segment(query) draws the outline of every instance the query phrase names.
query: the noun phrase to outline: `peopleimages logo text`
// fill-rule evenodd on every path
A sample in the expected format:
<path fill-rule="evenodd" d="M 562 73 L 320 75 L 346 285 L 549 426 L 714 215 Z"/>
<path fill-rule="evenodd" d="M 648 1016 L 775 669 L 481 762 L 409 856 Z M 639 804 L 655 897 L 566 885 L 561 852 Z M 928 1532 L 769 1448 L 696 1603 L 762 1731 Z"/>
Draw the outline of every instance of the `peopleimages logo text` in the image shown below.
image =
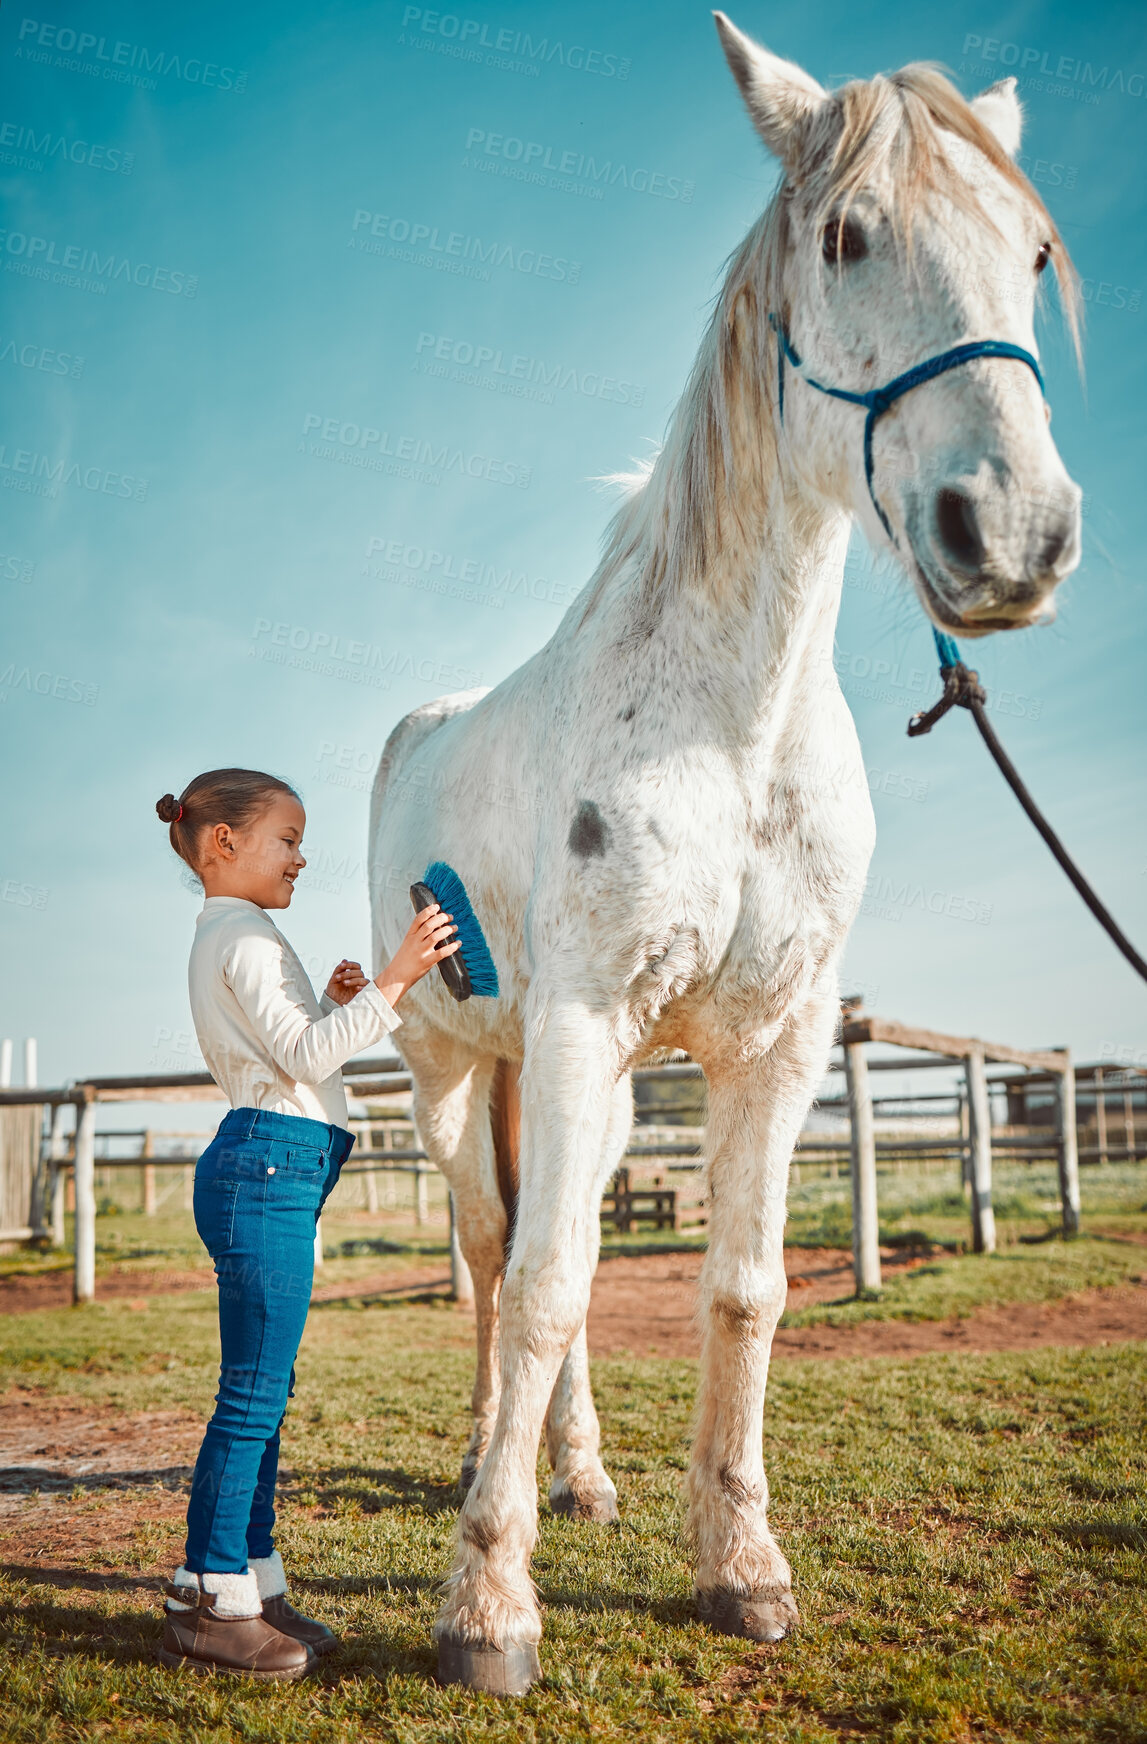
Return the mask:
<path fill-rule="evenodd" d="M 0 229 L 0 252 L 8 256 L 6 269 L 38 277 L 52 277 L 46 269 L 55 268 L 86 282 L 104 284 L 121 281 L 143 288 L 193 298 L 197 295 L 199 276 L 110 253 L 102 255 L 96 250 L 18 231 Z"/>
<path fill-rule="evenodd" d="M 496 55 L 513 57 L 522 62 L 543 65 L 561 64 L 570 70 L 623 80 L 629 77 L 631 59 L 546 36 L 537 36 L 519 28 L 497 26 L 485 21 L 408 5 L 403 11 L 402 30 L 440 38 L 463 49 L 492 51 Z"/>
<path fill-rule="evenodd" d="M 514 461 L 477 453 L 470 453 L 449 443 L 411 435 L 396 434 L 377 428 L 309 412 L 304 417 L 300 450 L 322 459 L 331 459 L 365 470 L 387 471 L 386 459 L 427 469 L 434 482 L 449 471 L 488 482 L 529 489 L 533 469 Z M 317 439 L 313 444 L 307 440 L 313 433 Z"/>
<path fill-rule="evenodd" d="M 34 160 L 58 159 L 113 173 L 131 175 L 134 168 L 134 153 L 123 148 L 91 143 L 85 140 L 47 131 L 37 132 L 34 127 L 12 122 L 2 122 L 0 129 L 0 161 L 16 163 L 17 167 L 40 167 Z"/>
<path fill-rule="evenodd" d="M 240 93 L 246 90 L 248 72 L 195 57 L 188 57 L 124 40 L 115 40 L 110 46 L 107 37 L 25 17 L 18 33 L 17 55 L 38 62 L 52 59 L 51 55 L 30 53 L 32 48 L 55 52 L 56 56 L 75 55 L 78 59 L 78 70 L 95 73 L 111 79 L 129 79 L 132 72 L 172 77 L 209 88 Z M 83 56 L 92 56 L 92 65 L 84 65 Z"/>
<path fill-rule="evenodd" d="M 425 352 L 437 363 L 456 365 L 455 378 L 479 385 L 487 383 L 512 393 L 519 384 L 540 389 L 548 403 L 552 403 L 554 391 L 567 389 L 588 397 L 640 407 L 644 404 L 644 388 L 609 375 L 523 354 L 506 352 L 499 347 L 422 331 L 419 335 L 415 350 L 420 359 Z"/>
<path fill-rule="evenodd" d="M 359 208 L 354 212 L 350 245 L 366 252 L 371 250 L 450 271 L 464 272 L 488 279 L 488 268 L 499 267 L 553 281 L 575 284 L 580 280 L 581 262 L 503 241 L 493 240 L 457 231 L 440 232 L 440 227 Z"/>
<path fill-rule="evenodd" d="M 482 157 L 520 166 L 522 174 L 546 181 L 541 172 L 585 185 L 587 189 L 601 190 L 618 186 L 632 191 L 683 203 L 692 202 L 695 189 L 694 181 L 579 150 L 471 126 L 466 135 L 466 152 L 461 167 L 485 168 Z M 471 166 L 470 153 L 475 161 Z"/>
<path fill-rule="evenodd" d="M 1145 74 L 1141 72 L 1128 73 L 1120 67 L 1098 66 L 1070 55 L 1055 56 L 1049 51 L 968 32 L 963 41 L 963 55 L 977 54 L 981 60 L 1014 69 L 1021 76 L 1032 78 L 1040 76 L 1072 85 L 1124 92 L 1134 97 L 1145 95 Z"/>

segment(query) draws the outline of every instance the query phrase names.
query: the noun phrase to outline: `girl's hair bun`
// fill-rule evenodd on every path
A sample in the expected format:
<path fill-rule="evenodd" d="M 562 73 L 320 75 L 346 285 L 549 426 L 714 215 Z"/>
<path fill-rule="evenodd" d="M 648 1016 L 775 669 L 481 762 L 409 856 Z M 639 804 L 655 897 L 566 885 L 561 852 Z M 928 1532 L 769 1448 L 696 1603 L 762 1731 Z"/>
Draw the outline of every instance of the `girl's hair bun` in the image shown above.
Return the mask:
<path fill-rule="evenodd" d="M 177 821 L 181 813 L 182 807 L 173 794 L 167 793 L 156 804 L 156 812 L 159 818 L 166 824 L 170 825 Z"/>

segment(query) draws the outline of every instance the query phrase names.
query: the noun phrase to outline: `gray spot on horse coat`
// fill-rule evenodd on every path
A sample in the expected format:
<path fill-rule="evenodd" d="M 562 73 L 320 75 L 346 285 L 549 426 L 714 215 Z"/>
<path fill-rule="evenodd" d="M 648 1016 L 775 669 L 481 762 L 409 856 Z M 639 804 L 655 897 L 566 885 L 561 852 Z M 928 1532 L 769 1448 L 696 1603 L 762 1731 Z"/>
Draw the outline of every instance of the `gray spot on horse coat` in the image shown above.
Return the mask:
<path fill-rule="evenodd" d="M 581 800 L 578 805 L 569 833 L 568 842 L 570 850 L 581 857 L 603 856 L 610 841 L 610 831 L 597 805 L 590 800 Z"/>
<path fill-rule="evenodd" d="M 482 1553 L 489 1553 L 497 1543 L 500 1535 L 497 1529 L 491 1524 L 487 1524 L 477 1519 L 469 1518 L 463 1515 L 461 1523 L 461 1535 L 466 1542 Z"/>
<path fill-rule="evenodd" d="M 718 1481 L 722 1491 L 728 1500 L 735 1505 L 742 1506 L 759 1500 L 759 1490 L 746 1484 L 732 1469 L 728 1464 L 723 1464 L 718 1470 Z"/>

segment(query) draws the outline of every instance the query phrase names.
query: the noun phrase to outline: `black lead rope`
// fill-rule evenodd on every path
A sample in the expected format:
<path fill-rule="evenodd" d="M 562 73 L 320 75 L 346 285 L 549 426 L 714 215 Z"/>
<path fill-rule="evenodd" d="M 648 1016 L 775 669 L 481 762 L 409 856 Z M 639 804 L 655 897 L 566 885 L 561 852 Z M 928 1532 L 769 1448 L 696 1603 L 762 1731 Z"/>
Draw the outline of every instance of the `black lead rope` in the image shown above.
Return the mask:
<path fill-rule="evenodd" d="M 1017 799 L 1087 907 L 1132 967 L 1147 982 L 1147 962 L 1137 951 L 1070 856 L 1032 796 L 990 724 L 985 713 L 986 694 L 977 672 L 966 667 L 959 657 L 953 640 L 934 631 L 940 655 L 943 695 L 933 707 L 912 717 L 906 730 L 911 738 L 927 733 L 954 705 L 968 709 L 991 755 Z"/>

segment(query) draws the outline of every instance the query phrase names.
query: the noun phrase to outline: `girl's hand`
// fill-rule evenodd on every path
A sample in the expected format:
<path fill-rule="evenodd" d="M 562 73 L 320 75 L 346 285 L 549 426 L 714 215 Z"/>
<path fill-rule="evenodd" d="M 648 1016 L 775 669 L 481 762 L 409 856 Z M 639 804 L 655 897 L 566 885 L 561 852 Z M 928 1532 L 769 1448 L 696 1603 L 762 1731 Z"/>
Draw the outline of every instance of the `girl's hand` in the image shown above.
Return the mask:
<path fill-rule="evenodd" d="M 340 1006 L 347 1005 L 367 983 L 367 978 L 360 964 L 344 958 L 335 968 L 325 990 L 327 997 Z"/>
<path fill-rule="evenodd" d="M 444 957 L 452 955 L 461 947 L 455 937 L 451 916 L 442 912 L 438 903 L 427 906 L 415 916 L 400 947 L 389 965 L 377 975 L 376 984 L 391 1006 L 396 1006 L 401 997 Z"/>

